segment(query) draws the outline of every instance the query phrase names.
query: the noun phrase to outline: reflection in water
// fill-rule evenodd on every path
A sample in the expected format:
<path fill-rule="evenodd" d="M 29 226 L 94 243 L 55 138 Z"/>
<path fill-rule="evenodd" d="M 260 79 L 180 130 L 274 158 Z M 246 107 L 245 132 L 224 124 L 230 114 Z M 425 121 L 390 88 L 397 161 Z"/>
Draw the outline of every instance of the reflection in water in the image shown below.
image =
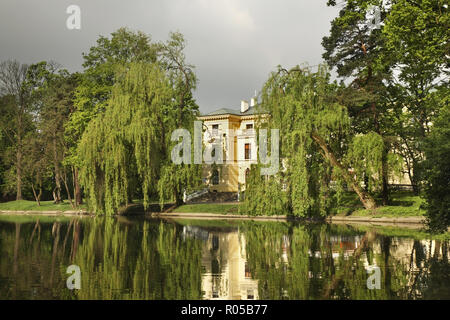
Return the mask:
<path fill-rule="evenodd" d="M 257 280 L 253 280 L 246 260 L 245 237 L 236 229 L 227 231 L 220 231 L 210 232 L 203 245 L 202 256 L 202 281 L 203 299 L 258 299 L 258 295 L 257 291 L 258 287 Z M 186 226 L 185 229 L 192 230 L 192 226 Z M 204 230 L 197 228 L 198 232 L 204 232 Z"/>
<path fill-rule="evenodd" d="M 169 221 L 116 218 L 63 219 L 22 217 L 3 217 L 0 221 L 0 299 L 419 299 L 450 299 L 450 272 L 448 240 L 424 239 L 412 231 L 405 236 L 403 230 L 368 229 L 322 224 L 311 224 L 204 221 L 190 223 Z M 71 291 L 66 288 L 66 268 L 73 263 L 81 267 L 81 289 Z M 381 289 L 367 289 L 368 269 L 379 267 Z"/>

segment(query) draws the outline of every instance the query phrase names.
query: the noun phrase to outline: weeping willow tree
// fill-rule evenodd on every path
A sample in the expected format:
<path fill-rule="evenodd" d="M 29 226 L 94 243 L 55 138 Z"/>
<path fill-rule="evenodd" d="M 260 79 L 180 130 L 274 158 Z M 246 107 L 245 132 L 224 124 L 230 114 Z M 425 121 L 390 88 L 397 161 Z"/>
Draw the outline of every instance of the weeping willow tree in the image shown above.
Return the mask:
<path fill-rule="evenodd" d="M 345 159 L 345 162 L 352 167 L 357 181 L 364 181 L 366 190 L 374 192 L 383 188 L 383 170 L 388 169 L 387 174 L 391 179 L 399 176 L 402 172 L 403 166 L 402 167 L 403 159 L 400 155 L 390 152 L 386 153 L 385 148 L 385 142 L 382 136 L 375 132 L 369 132 L 364 135 L 357 135 L 353 137 L 349 145 Z M 382 166 L 385 161 L 387 162 L 387 166 Z"/>
<path fill-rule="evenodd" d="M 336 97 L 337 84 L 329 84 L 329 74 L 325 66 L 320 66 L 317 72 L 313 73 L 298 67 L 288 70 L 279 67 L 278 71 L 271 74 L 262 91 L 262 101 L 259 106 L 261 113 L 269 113 L 269 117 L 261 117 L 257 124 L 259 128 L 275 128 L 280 130 L 280 153 L 281 169 L 276 175 L 259 178 L 259 171 L 251 176 L 257 183 L 250 181 L 246 193 L 244 208 L 247 208 L 255 214 L 264 214 L 265 208 L 260 205 L 266 193 L 258 191 L 265 188 L 281 193 L 282 188 L 286 196 L 277 199 L 285 199 L 278 210 L 283 211 L 287 208 L 296 216 L 326 216 L 346 184 L 357 194 L 366 209 L 374 209 L 376 204 L 371 194 L 362 187 L 364 175 L 370 176 L 373 181 L 380 178 L 382 147 L 379 136 L 375 133 L 369 135 L 353 136 L 351 120 L 346 108 L 338 103 Z M 260 170 L 260 166 L 254 166 L 253 170 Z M 278 184 L 278 189 L 272 187 L 273 183 Z"/>
<path fill-rule="evenodd" d="M 169 192 L 157 187 L 162 174 L 166 183 L 165 187 L 173 191 L 172 195 L 177 199 L 181 198 L 181 190 L 193 181 L 198 169 L 197 165 L 171 165 L 170 160 L 171 132 L 178 127 L 189 128 L 193 126 L 194 112 L 180 105 L 177 95 L 177 87 L 168 75 L 162 64 L 154 63 L 133 62 L 123 67 L 118 71 L 116 83 L 113 88 L 108 108 L 90 122 L 82 138 L 78 151 L 82 163 L 80 173 L 81 182 L 87 195 L 89 207 L 96 213 L 105 213 L 110 215 L 116 212 L 118 208 L 129 203 L 136 194 L 143 196 L 145 209 L 149 206 L 150 197 L 159 193 L 163 197 Z"/>

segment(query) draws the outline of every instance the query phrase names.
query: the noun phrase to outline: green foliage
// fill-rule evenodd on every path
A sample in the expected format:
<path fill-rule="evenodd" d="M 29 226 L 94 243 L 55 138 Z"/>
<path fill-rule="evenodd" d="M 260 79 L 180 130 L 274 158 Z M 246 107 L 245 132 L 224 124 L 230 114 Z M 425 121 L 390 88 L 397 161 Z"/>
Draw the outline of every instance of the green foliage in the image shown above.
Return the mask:
<path fill-rule="evenodd" d="M 173 98 L 173 89 L 164 71 L 159 64 L 137 63 L 132 63 L 122 69 L 113 90 L 108 109 L 93 120 L 89 124 L 79 146 L 79 153 L 82 163 L 80 172 L 83 185 L 87 193 L 90 205 L 96 213 L 103 213 L 112 214 L 121 206 L 127 203 L 139 185 L 142 189 L 142 194 L 144 201 L 144 208 L 148 207 L 151 194 L 165 191 L 157 188 L 159 179 L 166 184 L 165 187 L 180 194 L 183 186 L 194 180 L 193 175 L 189 173 L 189 168 L 193 169 L 197 166 L 164 166 L 170 159 L 167 137 L 175 127 L 176 116 L 178 107 Z M 184 124 L 192 127 L 192 122 L 188 124 L 189 117 Z"/>
<path fill-rule="evenodd" d="M 450 224 L 450 132 L 450 108 L 447 106 L 440 110 L 439 116 L 434 123 L 430 136 L 426 139 L 425 152 L 426 160 L 424 166 L 426 171 L 427 181 L 425 192 L 425 197 L 427 201 L 427 220 L 428 226 L 431 230 L 441 232 L 446 231 Z"/>
<path fill-rule="evenodd" d="M 240 214 L 261 215 L 267 216 L 274 215 L 285 215 L 289 213 L 287 194 L 283 190 L 283 183 L 280 176 L 268 176 L 268 177 L 260 175 L 260 166 L 252 165 L 247 181 L 246 189 L 244 193 L 244 202 L 240 205 L 239 210 Z"/>
<path fill-rule="evenodd" d="M 396 150 L 404 157 L 407 171 L 417 194 L 423 182 L 426 178 L 421 163 L 424 159 L 424 141 L 430 132 L 432 123 L 439 109 L 448 104 L 448 67 L 449 19 L 448 6 L 444 0 L 431 1 L 427 0 L 415 2 L 403 0 L 397 0 L 393 3 L 382 30 L 382 36 L 385 40 L 385 47 L 378 61 L 380 65 L 385 65 L 396 72 L 388 82 L 389 89 L 387 95 L 394 111 L 389 116 L 393 133 L 399 138 L 395 144 Z"/>
<path fill-rule="evenodd" d="M 416 165 L 411 163 L 411 155 L 415 152 L 409 148 L 405 151 L 405 146 L 412 146 L 416 143 L 410 140 L 405 142 L 405 128 L 410 121 L 396 120 L 404 115 L 405 100 L 400 102 L 403 88 L 402 84 L 396 79 L 399 65 L 392 51 L 392 41 L 387 37 L 386 26 L 392 21 L 391 17 L 398 8 L 395 0 L 389 2 L 374 0 L 349 0 L 344 2 L 338 17 L 333 20 L 329 36 L 323 38 L 323 44 L 325 51 L 323 57 L 331 66 L 336 68 L 339 76 L 352 81 L 350 85 L 340 90 L 339 101 L 348 107 L 350 115 L 353 119 L 353 129 L 356 133 L 369 134 L 374 131 L 381 136 L 383 144 L 381 159 L 380 183 L 377 187 L 382 191 L 384 205 L 389 203 L 388 185 L 390 172 L 398 171 L 397 162 L 392 162 L 393 158 L 389 153 L 395 152 L 403 157 L 404 165 L 409 166 L 408 171 L 412 184 L 416 187 L 415 179 L 418 175 L 413 169 Z M 370 28 L 372 24 L 367 14 L 370 8 L 376 7 L 379 12 L 380 23 L 374 28 Z M 336 1 L 329 1 L 328 5 L 336 6 Z"/>
<path fill-rule="evenodd" d="M 157 44 L 151 43 L 149 36 L 141 32 L 134 32 L 125 28 L 121 28 L 111 34 L 111 38 L 100 36 L 95 46 L 91 47 L 88 53 L 83 54 L 84 61 L 83 66 L 85 70 L 80 76 L 80 82 L 76 90 L 74 98 L 74 103 L 76 110 L 71 116 L 69 123 L 66 124 L 66 138 L 73 146 L 71 149 L 71 161 L 76 164 L 79 162 L 76 154 L 76 148 L 88 124 L 96 115 L 104 112 L 108 107 L 108 103 L 111 96 L 113 86 L 116 82 L 116 75 L 118 70 L 129 62 L 145 62 L 152 63 L 156 61 L 157 57 Z"/>
<path fill-rule="evenodd" d="M 331 67 L 336 67 L 338 75 L 342 77 L 356 77 L 355 83 L 360 87 L 364 87 L 370 83 L 373 79 L 374 71 L 377 70 L 375 63 L 378 59 L 379 55 L 383 53 L 384 39 L 379 36 L 381 32 L 379 28 L 371 30 L 368 18 L 368 10 L 371 6 L 375 5 L 381 8 L 380 13 L 380 22 L 384 21 L 388 8 L 381 6 L 383 1 L 379 0 L 344 0 L 339 4 L 343 6 L 338 15 L 331 23 L 330 35 L 323 38 L 322 43 L 325 50 L 323 57 Z M 329 1 L 328 5 L 334 6 L 337 4 L 333 1 Z"/>
<path fill-rule="evenodd" d="M 5 183 L 3 189 L 4 193 L 10 193 L 14 187 L 17 200 L 21 200 L 23 196 L 22 192 L 24 188 L 22 180 L 22 176 L 24 152 L 25 138 L 29 132 L 33 131 L 34 127 L 33 122 L 33 109 L 30 100 L 31 88 L 25 84 L 29 65 L 22 64 L 15 60 L 8 60 L 0 63 L 0 128 L 1 136 L 7 139 L 6 143 L 3 147 L 2 160 L 4 167 L 4 174 L 2 173 Z"/>
<path fill-rule="evenodd" d="M 382 31 L 386 42 L 387 50 L 384 52 L 394 61 L 395 65 L 400 70 L 399 78 L 402 82 L 408 85 L 412 85 L 422 91 L 427 91 L 432 87 L 430 83 L 420 83 L 422 79 L 434 80 L 440 77 L 443 73 L 448 72 L 448 56 L 448 43 L 450 18 L 448 4 L 446 0 L 426 0 L 414 2 L 406 0 L 394 0 L 389 14 L 386 19 L 386 24 Z"/>
<path fill-rule="evenodd" d="M 286 170 L 282 172 L 288 193 L 287 198 L 288 202 L 283 207 L 292 209 L 292 214 L 303 217 L 316 215 L 325 216 L 330 204 L 326 199 L 330 196 L 327 186 L 330 180 L 331 170 L 330 164 L 324 158 L 311 137 L 312 132 L 327 138 L 331 144 L 336 144 L 332 132 L 336 134 L 336 138 L 342 136 L 349 126 L 349 120 L 345 108 L 334 101 L 333 97 L 335 86 L 328 84 L 328 76 L 326 68 L 320 67 L 317 73 L 311 73 L 297 69 L 293 69 L 287 74 L 282 74 L 281 68 L 278 73 L 273 73 L 263 89 L 262 106 L 272 114 L 267 125 L 272 128 L 280 128 L 280 155 L 284 162 Z M 280 192 L 282 188 L 274 188 Z M 287 197 L 279 197 L 281 201 Z M 258 202 L 262 199 L 256 198 Z"/>
<path fill-rule="evenodd" d="M 129 70 L 123 69 L 120 81 L 114 88 L 109 108 L 102 114 L 90 122 L 79 146 L 79 150 L 83 163 L 81 167 L 81 179 L 89 198 L 89 202 L 95 212 L 105 212 L 111 214 L 122 205 L 127 203 L 130 195 L 129 185 L 137 173 L 142 184 L 144 199 L 144 206 L 148 206 L 148 199 L 150 191 L 156 180 L 161 154 L 161 146 L 165 144 L 161 139 L 162 110 L 171 106 L 171 89 L 163 72 L 156 64 L 144 64 L 132 63 Z"/>
<path fill-rule="evenodd" d="M 381 136 L 374 132 L 371 132 L 365 135 L 358 135 L 354 137 L 349 147 L 347 155 L 348 162 L 351 163 L 355 171 L 358 176 L 357 180 L 362 181 L 367 177 L 369 190 L 374 190 L 380 187 L 381 182 L 379 178 L 382 173 L 382 158 L 384 150 L 384 143 Z"/>
<path fill-rule="evenodd" d="M 345 157 L 348 141 L 351 136 L 351 123 L 346 108 L 338 103 L 336 97 L 338 85 L 329 83 L 329 75 L 325 66 L 321 66 L 315 74 L 297 67 L 288 71 L 280 67 L 277 72 L 273 72 L 263 88 L 261 110 L 270 114 L 270 117 L 261 120 L 257 125 L 261 128 L 275 128 L 280 130 L 280 154 L 282 169 L 273 177 L 265 178 L 259 175 L 259 167 L 252 168 L 250 182 L 245 194 L 245 202 L 242 209 L 244 213 L 259 215 L 288 213 L 302 217 L 323 217 L 329 214 L 340 194 L 330 186 L 332 181 L 344 180 L 350 184 L 349 175 L 342 171 L 342 166 L 337 159 L 347 159 L 350 167 L 358 165 L 358 176 L 361 177 L 365 171 L 380 168 L 379 157 L 371 158 L 369 150 L 365 149 L 367 159 L 359 159 L 358 149 L 350 150 L 349 157 Z M 365 140 L 370 141 L 377 137 L 369 135 Z M 358 164 L 352 160 L 362 161 Z M 326 153 L 323 148 L 328 148 Z"/>
<path fill-rule="evenodd" d="M 189 193 L 191 191 L 201 184 L 201 166 L 193 164 L 183 165 L 176 165 L 171 162 L 167 162 L 161 166 L 161 174 L 157 185 L 161 209 L 162 209 L 166 201 L 173 201 L 180 205 L 182 200 L 181 197 L 185 191 Z"/>
<path fill-rule="evenodd" d="M 52 178 L 54 185 L 55 202 L 61 201 L 62 183 L 66 186 L 65 190 L 68 198 L 71 199 L 70 192 L 67 187 L 69 183 L 67 171 L 71 172 L 72 168 L 66 157 L 71 146 L 65 139 L 65 126 L 74 110 L 73 100 L 75 89 L 78 85 L 79 75 L 70 73 L 55 63 L 43 61 L 39 63 L 31 65 L 28 70 L 26 85 L 32 88 L 30 101 L 39 116 L 34 121 L 36 128 L 27 140 L 28 147 L 27 152 L 28 156 L 26 160 L 27 164 L 25 172 L 28 176 L 32 187 L 38 186 L 42 189 L 43 178 Z"/>

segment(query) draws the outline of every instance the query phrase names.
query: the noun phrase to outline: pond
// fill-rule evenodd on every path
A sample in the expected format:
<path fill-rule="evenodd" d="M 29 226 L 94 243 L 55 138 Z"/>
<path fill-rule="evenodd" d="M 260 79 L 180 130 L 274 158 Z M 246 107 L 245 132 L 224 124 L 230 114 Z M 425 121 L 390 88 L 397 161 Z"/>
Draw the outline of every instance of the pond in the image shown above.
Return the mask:
<path fill-rule="evenodd" d="M 106 217 L 60 218 L 21 216 L 0 216 L 0 299 L 318 299 L 450 299 L 450 287 L 449 240 L 444 238 L 432 238 L 423 232 L 406 229 L 383 227 L 338 225 L 322 223 L 261 222 L 230 220 L 165 220 L 146 218 Z M 72 264 L 79 267 L 80 289 L 68 290 L 67 279 L 73 275 L 67 270 Z"/>

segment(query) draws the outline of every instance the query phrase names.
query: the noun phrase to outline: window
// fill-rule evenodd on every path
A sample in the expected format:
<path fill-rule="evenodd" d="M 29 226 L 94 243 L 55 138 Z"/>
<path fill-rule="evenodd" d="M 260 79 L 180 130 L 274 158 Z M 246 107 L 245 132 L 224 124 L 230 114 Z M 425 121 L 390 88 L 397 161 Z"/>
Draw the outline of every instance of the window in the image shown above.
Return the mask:
<path fill-rule="evenodd" d="M 253 124 L 246 124 L 246 129 L 248 130 L 253 129 Z"/>
<path fill-rule="evenodd" d="M 250 143 L 246 143 L 245 146 L 245 160 L 247 160 L 251 159 L 251 147 Z"/>
<path fill-rule="evenodd" d="M 245 277 L 247 278 L 251 278 L 252 276 L 251 271 L 250 273 L 250 269 L 248 265 L 248 262 L 245 262 Z"/>
<path fill-rule="evenodd" d="M 212 133 L 213 135 L 217 135 L 218 134 L 219 126 L 218 124 L 213 124 L 212 127 Z"/>

